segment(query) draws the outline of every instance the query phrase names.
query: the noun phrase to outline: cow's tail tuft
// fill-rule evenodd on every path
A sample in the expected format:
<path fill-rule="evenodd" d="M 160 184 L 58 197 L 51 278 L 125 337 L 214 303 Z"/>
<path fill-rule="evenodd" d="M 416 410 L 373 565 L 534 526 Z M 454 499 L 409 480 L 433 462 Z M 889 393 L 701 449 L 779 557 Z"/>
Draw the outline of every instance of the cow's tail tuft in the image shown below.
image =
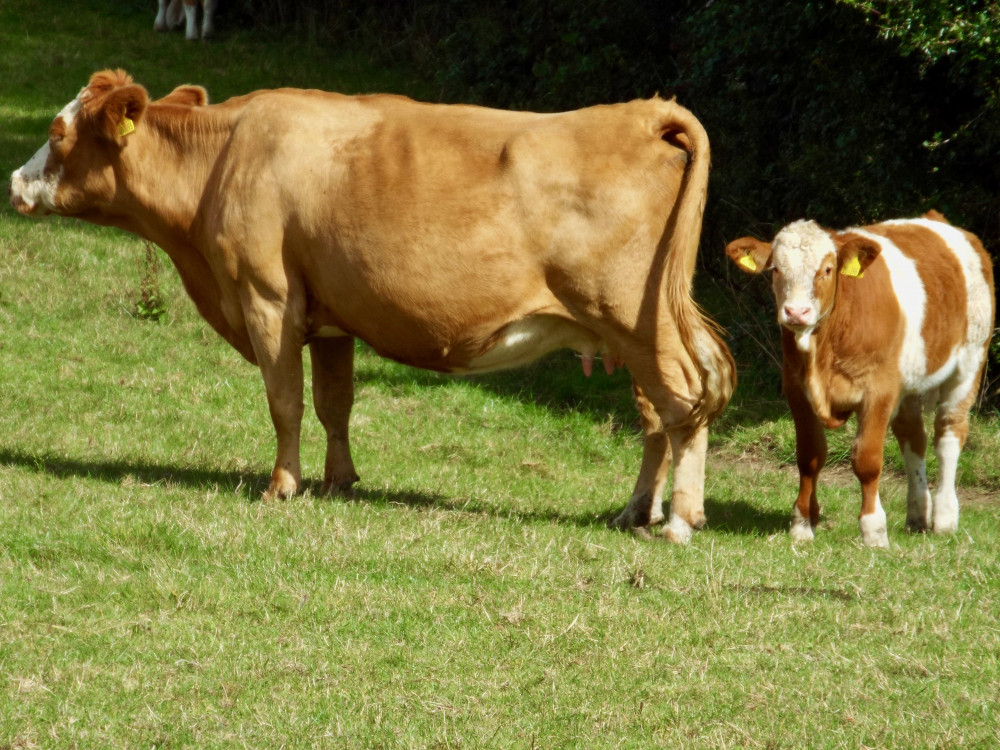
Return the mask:
<path fill-rule="evenodd" d="M 682 342 L 701 376 L 701 393 L 687 421 L 696 424 L 708 424 L 722 411 L 729 401 L 736 385 L 736 367 L 731 354 L 722 337 L 722 329 L 705 315 L 692 298 L 692 289 L 707 194 L 710 165 L 710 150 L 708 136 L 702 125 L 690 111 L 672 101 L 665 102 L 665 111 L 660 123 L 661 137 L 681 144 L 687 149 L 689 157 L 680 192 L 666 229 L 665 293 Z"/>

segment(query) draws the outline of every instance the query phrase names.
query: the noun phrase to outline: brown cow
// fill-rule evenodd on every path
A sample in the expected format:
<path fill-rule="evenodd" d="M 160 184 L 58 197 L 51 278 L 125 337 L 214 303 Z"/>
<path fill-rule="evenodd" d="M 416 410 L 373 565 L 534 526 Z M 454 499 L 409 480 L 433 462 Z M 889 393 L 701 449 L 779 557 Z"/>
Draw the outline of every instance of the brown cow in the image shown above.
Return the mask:
<path fill-rule="evenodd" d="M 817 478 L 827 456 L 824 429 L 842 426 L 853 412 L 858 417 L 858 430 L 851 454 L 853 468 L 862 488 L 861 533 L 866 546 L 889 547 L 885 515 L 878 493 L 886 432 L 890 423 L 904 457 L 908 478 L 907 527 L 915 531 L 955 532 L 958 524 L 958 502 L 954 487 L 957 462 L 968 432 L 968 416 L 984 367 L 995 314 L 992 264 L 977 237 L 951 225 L 933 211 L 920 219 L 894 221 L 835 233 L 809 221 L 798 221 L 782 229 L 770 244 L 747 237 L 729 243 L 726 254 L 743 270 L 753 274 L 771 270 L 779 323 L 782 327 L 783 386 L 795 424 L 800 485 L 791 530 L 793 540 L 811 540 L 818 521 Z M 938 492 L 932 502 L 928 488 L 924 458 L 927 443 L 922 420 L 922 401 L 937 405 L 934 443 L 939 465 Z"/>
<path fill-rule="evenodd" d="M 633 497 L 615 523 L 626 528 L 662 522 L 661 498 L 672 456 L 675 465 L 670 525 L 664 535 L 684 542 L 704 522 L 703 495 L 707 426 L 727 403 L 735 382 L 730 352 L 690 298 L 709 168 L 708 137 L 691 112 L 660 98 L 557 114 L 500 111 L 477 107 L 421 104 L 400 96 L 350 96 L 303 90 L 260 91 L 210 107 L 202 88 L 184 85 L 157 102 L 121 70 L 100 72 L 51 123 L 49 143 L 11 179 L 11 202 L 24 215 L 59 214 L 123 228 L 160 245 L 171 258 L 199 311 L 213 328 L 262 371 L 277 438 L 277 456 L 267 496 L 291 496 L 300 485 L 299 434 L 303 408 L 302 347 L 309 345 L 313 364 L 315 407 L 329 438 L 323 489 L 347 491 L 358 478 L 347 446 L 355 336 L 369 343 L 379 354 L 407 364 L 449 373 L 470 373 L 519 365 L 560 347 L 576 349 L 588 370 L 595 356 L 629 366 L 644 428 L 644 455 Z"/>

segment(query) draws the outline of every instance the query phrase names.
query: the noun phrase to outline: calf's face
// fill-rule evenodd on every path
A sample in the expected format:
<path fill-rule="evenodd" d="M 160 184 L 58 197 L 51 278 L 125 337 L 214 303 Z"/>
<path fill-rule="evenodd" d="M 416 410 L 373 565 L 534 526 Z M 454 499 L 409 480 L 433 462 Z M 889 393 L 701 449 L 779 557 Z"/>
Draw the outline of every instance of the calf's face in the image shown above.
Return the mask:
<path fill-rule="evenodd" d="M 123 74 L 110 73 L 95 74 L 88 86 L 54 118 L 50 126 L 48 140 L 25 165 L 13 172 L 10 183 L 10 202 L 17 211 L 27 216 L 68 215 L 86 218 L 101 213 L 115 197 L 115 168 L 127 138 L 143 115 L 148 99 L 145 90 Z"/>
<path fill-rule="evenodd" d="M 858 235 L 829 233 L 814 222 L 804 220 L 795 222 L 783 228 L 769 244 L 746 236 L 732 242 L 726 248 L 727 255 L 742 270 L 749 273 L 772 271 L 772 289 L 775 297 L 778 323 L 795 334 L 800 346 L 808 345 L 808 336 L 833 309 L 839 275 L 860 277 L 878 253 L 878 246 Z"/>

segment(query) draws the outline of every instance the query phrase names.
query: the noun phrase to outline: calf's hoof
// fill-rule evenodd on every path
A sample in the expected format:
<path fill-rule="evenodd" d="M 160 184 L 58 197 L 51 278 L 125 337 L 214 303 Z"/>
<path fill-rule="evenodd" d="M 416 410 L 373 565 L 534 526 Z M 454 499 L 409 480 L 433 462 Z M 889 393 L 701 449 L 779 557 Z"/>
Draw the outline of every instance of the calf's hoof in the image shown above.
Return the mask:
<path fill-rule="evenodd" d="M 875 512 L 860 517 L 859 522 L 863 542 L 867 547 L 888 549 L 890 545 L 887 534 L 887 528 L 885 512 L 879 507 Z"/>

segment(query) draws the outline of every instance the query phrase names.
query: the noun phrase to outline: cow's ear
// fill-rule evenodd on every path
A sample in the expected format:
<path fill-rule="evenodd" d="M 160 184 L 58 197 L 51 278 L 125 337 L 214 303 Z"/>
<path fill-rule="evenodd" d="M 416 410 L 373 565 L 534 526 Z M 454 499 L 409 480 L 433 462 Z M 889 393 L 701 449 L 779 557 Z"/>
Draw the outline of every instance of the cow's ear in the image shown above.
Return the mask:
<path fill-rule="evenodd" d="M 838 266 L 842 275 L 859 278 L 863 277 L 865 271 L 878 256 L 881 249 L 877 243 L 867 238 L 854 235 L 848 235 L 838 241 Z"/>
<path fill-rule="evenodd" d="M 136 130 L 144 114 L 149 101 L 148 93 L 141 85 L 131 84 L 114 89 L 100 102 L 99 123 L 100 130 L 109 140 L 120 141 L 128 136 Z"/>
<path fill-rule="evenodd" d="M 751 237 L 743 237 L 729 243 L 726 248 L 726 254 L 743 272 L 754 274 L 758 274 L 770 267 L 772 249 L 770 243 L 766 243 Z"/>
<path fill-rule="evenodd" d="M 154 103 L 158 104 L 184 106 L 190 107 L 195 106 L 205 106 L 208 102 L 208 95 L 206 90 L 202 86 L 188 85 L 181 85 L 176 88 L 169 94 Z"/>

